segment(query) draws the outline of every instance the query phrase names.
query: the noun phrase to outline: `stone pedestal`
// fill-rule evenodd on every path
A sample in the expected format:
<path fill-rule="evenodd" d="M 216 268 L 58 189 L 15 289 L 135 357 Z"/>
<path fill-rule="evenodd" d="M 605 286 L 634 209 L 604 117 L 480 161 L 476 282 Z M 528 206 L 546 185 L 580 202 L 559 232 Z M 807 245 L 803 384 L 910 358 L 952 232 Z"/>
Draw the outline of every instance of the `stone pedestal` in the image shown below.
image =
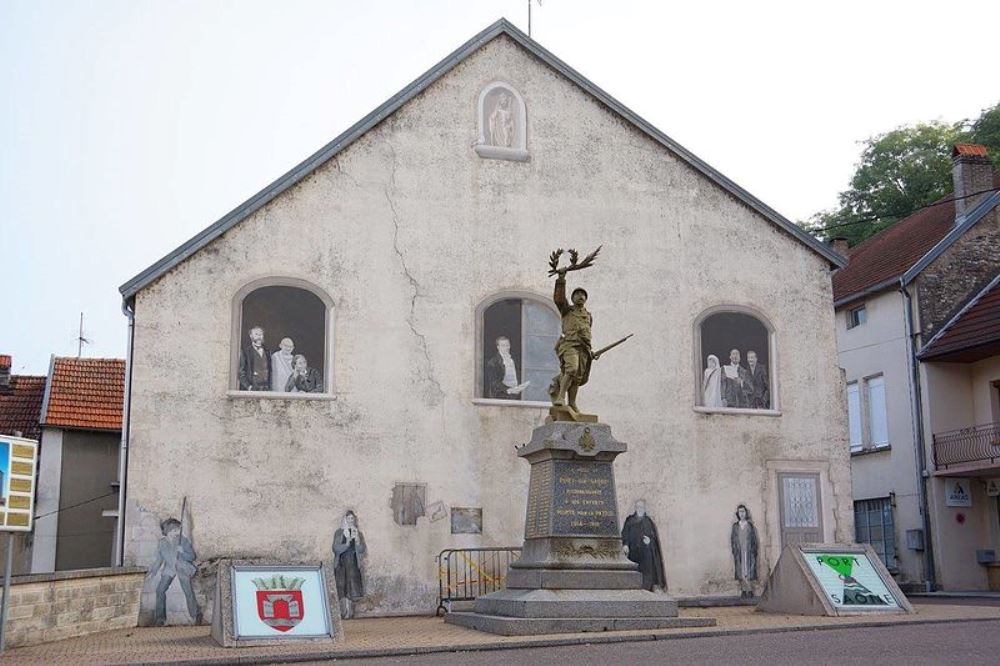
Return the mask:
<path fill-rule="evenodd" d="M 553 421 L 535 429 L 531 441 L 517 451 L 531 466 L 524 544 L 521 558 L 511 565 L 505 589 L 477 599 L 474 612 L 451 612 L 444 618 L 447 622 L 502 635 L 523 635 L 547 633 L 668 628 L 684 626 L 712 626 L 716 622 L 710 618 L 677 618 L 677 603 L 666 594 L 643 591 L 637 565 L 625 558 L 621 545 L 613 466 L 614 459 L 628 448 L 612 436 L 610 426 L 597 422 Z"/>

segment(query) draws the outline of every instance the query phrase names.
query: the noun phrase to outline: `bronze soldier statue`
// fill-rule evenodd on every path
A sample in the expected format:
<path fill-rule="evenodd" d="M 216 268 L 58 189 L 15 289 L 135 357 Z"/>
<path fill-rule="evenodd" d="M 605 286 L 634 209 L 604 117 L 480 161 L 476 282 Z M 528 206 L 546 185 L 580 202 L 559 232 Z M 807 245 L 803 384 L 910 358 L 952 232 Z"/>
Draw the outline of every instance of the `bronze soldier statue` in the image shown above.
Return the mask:
<path fill-rule="evenodd" d="M 592 265 L 601 248 L 599 247 L 580 262 L 577 250 L 569 249 L 571 264 L 566 267 L 559 267 L 558 262 L 564 250 L 558 249 L 550 255 L 550 275 L 556 275 L 553 300 L 561 315 L 561 335 L 556 345 L 555 350 L 560 362 L 560 373 L 552 381 L 549 392 L 554 407 L 568 407 L 570 416 L 575 420 L 580 416 L 576 401 L 579 387 L 588 382 L 592 361 L 598 359 L 602 353 L 626 340 L 629 336 L 595 352 L 592 349 L 591 329 L 593 321 L 592 315 L 586 308 L 588 294 L 585 289 L 578 287 L 571 292 L 570 301 L 566 298 L 566 272 L 583 269 Z"/>

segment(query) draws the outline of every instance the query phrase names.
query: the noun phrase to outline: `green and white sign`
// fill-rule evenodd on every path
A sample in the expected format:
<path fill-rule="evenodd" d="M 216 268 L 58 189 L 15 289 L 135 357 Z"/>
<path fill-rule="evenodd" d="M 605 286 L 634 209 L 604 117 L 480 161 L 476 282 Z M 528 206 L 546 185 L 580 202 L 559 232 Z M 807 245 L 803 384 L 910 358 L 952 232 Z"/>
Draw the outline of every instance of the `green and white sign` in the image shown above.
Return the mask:
<path fill-rule="evenodd" d="M 900 605 L 869 558 L 869 554 L 862 552 L 829 551 L 811 552 L 803 550 L 803 555 L 809 568 L 816 578 L 831 603 L 838 609 L 851 610 L 899 610 Z"/>

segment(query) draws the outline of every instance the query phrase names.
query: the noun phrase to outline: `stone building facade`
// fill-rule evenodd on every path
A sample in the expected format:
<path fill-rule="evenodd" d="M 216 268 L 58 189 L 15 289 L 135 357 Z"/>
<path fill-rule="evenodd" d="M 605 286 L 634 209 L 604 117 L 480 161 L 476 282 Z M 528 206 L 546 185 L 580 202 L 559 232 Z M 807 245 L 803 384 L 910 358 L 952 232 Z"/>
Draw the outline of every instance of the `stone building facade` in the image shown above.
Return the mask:
<path fill-rule="evenodd" d="M 197 555 L 196 596 L 204 608 L 218 557 L 330 560 L 333 534 L 350 508 L 367 543 L 359 614 L 419 613 L 435 607 L 438 553 L 446 548 L 520 545 L 529 469 L 513 452 L 547 416 L 544 387 L 553 373 L 551 346 L 559 333 L 547 263 L 551 249 L 604 247 L 594 268 L 570 274 L 570 287 L 586 287 L 597 347 L 634 332 L 634 338 L 595 363 L 590 383 L 580 392 L 581 409 L 597 413 L 630 448 L 615 464 L 621 516 L 641 497 L 660 527 L 669 590 L 676 595 L 738 594 L 729 540 L 735 507 L 749 506 L 760 533 L 762 580 L 786 540 L 852 541 L 853 527 L 843 381 L 836 357 L 830 271 L 842 259 L 619 104 L 504 20 L 483 32 L 292 172 L 121 288 L 133 318 L 125 550 L 126 564 L 147 565 L 155 558 L 165 519 L 178 518 Z M 769 377 L 769 395 L 753 404 L 717 403 L 706 397 L 706 353 L 726 357 L 731 346 L 755 352 Z M 288 366 L 259 367 L 251 341 L 258 326 L 268 355 L 288 339 Z M 167 593 L 168 622 L 191 622 L 176 585 Z M 311 371 L 289 376 L 300 348 Z"/>

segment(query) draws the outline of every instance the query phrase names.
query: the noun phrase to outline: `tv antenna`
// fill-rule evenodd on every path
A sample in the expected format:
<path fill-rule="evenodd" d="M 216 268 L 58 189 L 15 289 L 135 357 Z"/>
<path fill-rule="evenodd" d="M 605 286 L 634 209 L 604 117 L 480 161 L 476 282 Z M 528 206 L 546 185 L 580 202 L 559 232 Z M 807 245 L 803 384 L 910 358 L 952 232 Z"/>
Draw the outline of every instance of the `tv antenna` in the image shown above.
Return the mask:
<path fill-rule="evenodd" d="M 533 2 L 537 1 L 540 7 L 542 4 L 542 0 L 528 0 L 528 34 L 530 38 L 532 31 L 532 6 Z"/>
<path fill-rule="evenodd" d="M 83 324 L 84 320 L 84 314 L 82 311 L 80 315 L 78 333 L 77 332 L 78 352 L 77 356 L 79 359 L 82 355 L 82 348 L 84 344 L 91 344 L 92 340 L 84 336 L 84 328 Z"/>

